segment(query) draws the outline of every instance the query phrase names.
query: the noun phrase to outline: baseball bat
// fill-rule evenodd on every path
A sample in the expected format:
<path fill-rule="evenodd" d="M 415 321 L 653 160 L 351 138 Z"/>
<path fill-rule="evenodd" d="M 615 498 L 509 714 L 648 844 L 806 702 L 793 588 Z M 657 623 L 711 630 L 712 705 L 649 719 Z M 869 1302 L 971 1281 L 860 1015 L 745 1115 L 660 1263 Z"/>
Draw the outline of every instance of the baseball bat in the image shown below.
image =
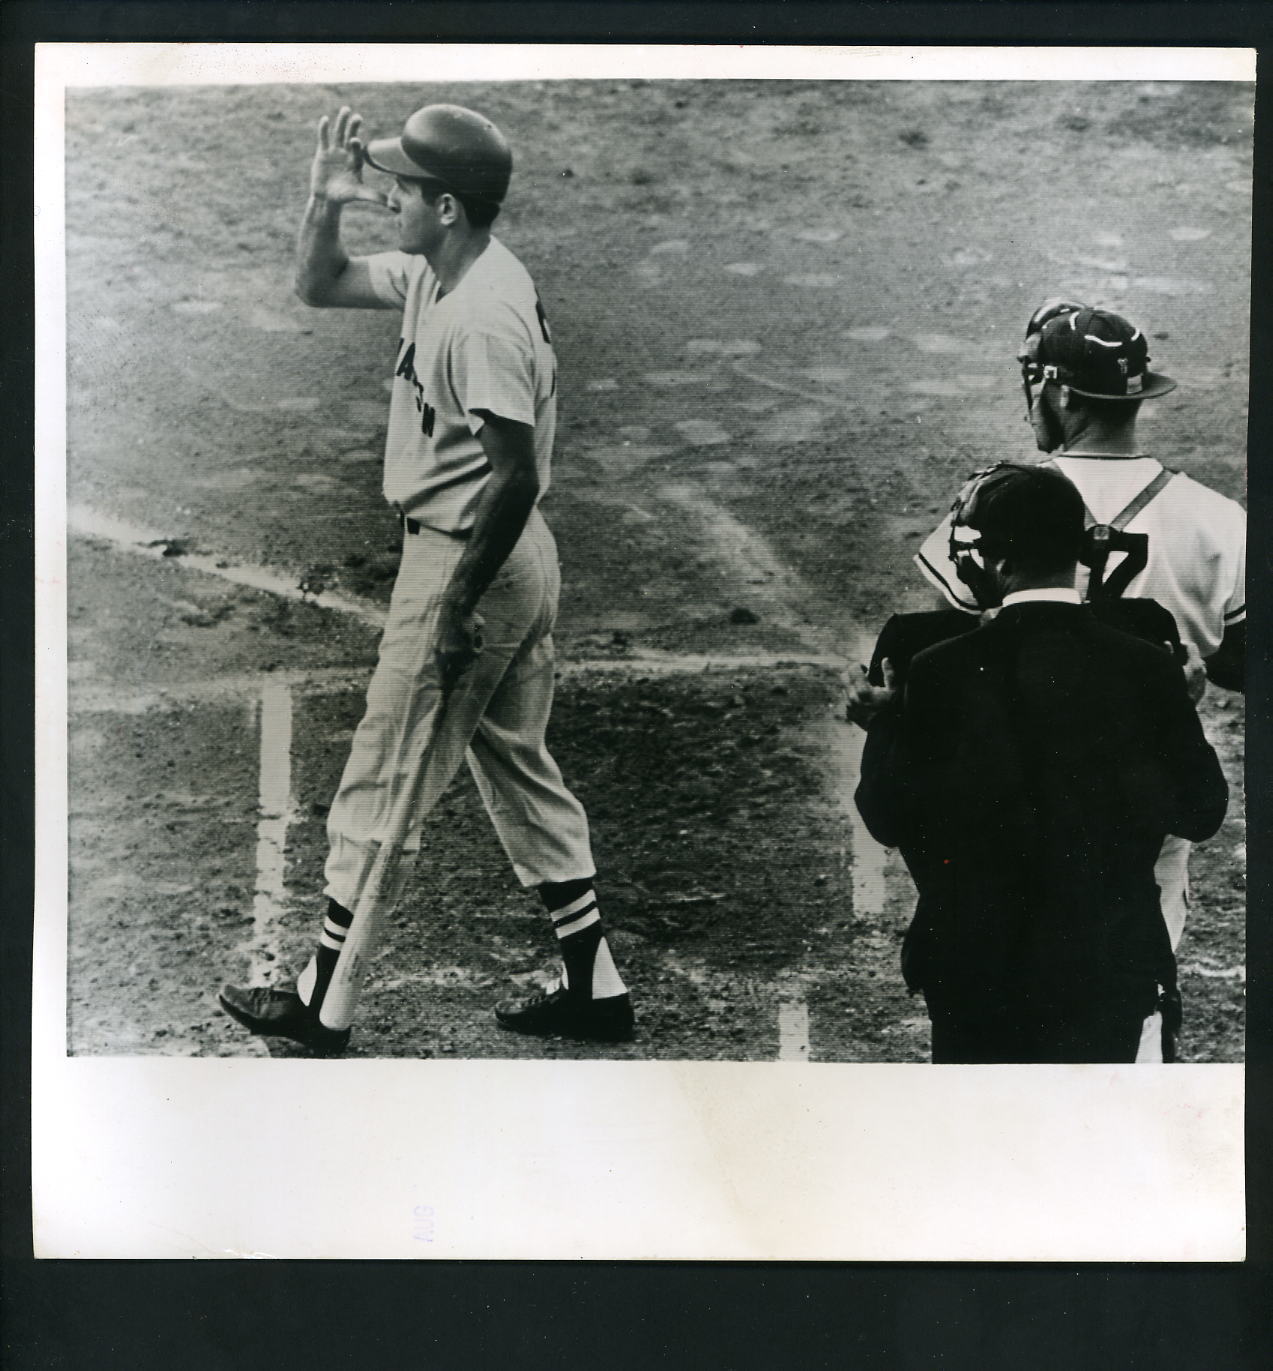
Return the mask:
<path fill-rule="evenodd" d="M 376 945 L 386 909 L 386 887 L 390 869 L 400 858 L 401 847 L 408 832 L 429 757 L 440 731 L 447 704 L 448 693 L 440 692 L 426 742 L 419 761 L 407 783 L 400 786 L 389 812 L 385 832 L 378 845 L 375 857 L 354 903 L 352 921 L 319 1011 L 319 1022 L 327 1027 L 344 1028 L 349 1026 L 355 1014 L 363 980 L 365 965 Z"/>

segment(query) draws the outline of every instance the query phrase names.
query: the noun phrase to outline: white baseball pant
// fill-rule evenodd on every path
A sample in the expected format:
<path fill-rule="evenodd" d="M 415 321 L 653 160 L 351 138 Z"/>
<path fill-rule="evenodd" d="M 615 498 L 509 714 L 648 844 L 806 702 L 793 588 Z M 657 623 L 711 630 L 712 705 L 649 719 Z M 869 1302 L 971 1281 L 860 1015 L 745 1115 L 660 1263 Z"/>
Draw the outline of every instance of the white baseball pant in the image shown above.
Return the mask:
<path fill-rule="evenodd" d="M 383 913 L 395 904 L 420 845 L 422 823 L 466 759 L 496 831 L 518 879 L 525 887 L 594 876 L 586 812 L 565 784 L 544 740 L 554 691 L 554 629 L 560 584 L 555 540 L 537 509 L 518 543 L 479 602 L 483 651 L 442 705 L 434 656 L 441 599 L 466 543 L 432 529 L 404 533 L 403 554 L 367 702 L 328 819 L 329 856 L 325 868 L 327 896 L 354 912 L 383 841 L 406 799 L 410 816 L 395 850 L 388 852 L 388 875 L 375 902 Z M 338 1016 L 352 1019 L 352 1002 Z M 343 979 L 338 962 L 333 982 Z"/>
<path fill-rule="evenodd" d="M 1159 887 L 1162 912 L 1169 934 L 1173 953 L 1177 948 L 1183 935 L 1189 904 L 1188 860 L 1192 845 L 1188 840 L 1169 834 L 1164 840 L 1155 868 L 1155 880 Z M 1137 1064 L 1162 1064 L 1162 1015 L 1156 1011 L 1144 1021 L 1141 1040 L 1136 1059 Z"/>

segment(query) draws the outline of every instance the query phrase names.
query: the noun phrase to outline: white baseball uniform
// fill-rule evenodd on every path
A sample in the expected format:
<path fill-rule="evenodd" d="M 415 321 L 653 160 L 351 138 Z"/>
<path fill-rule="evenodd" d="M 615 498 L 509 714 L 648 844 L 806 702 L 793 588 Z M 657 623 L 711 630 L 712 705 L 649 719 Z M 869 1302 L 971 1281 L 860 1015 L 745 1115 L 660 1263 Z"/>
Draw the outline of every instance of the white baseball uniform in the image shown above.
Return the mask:
<path fill-rule="evenodd" d="M 533 427 L 541 499 L 548 489 L 556 422 L 556 362 L 547 325 L 532 279 L 517 258 L 495 237 L 451 292 L 440 296 L 436 277 L 424 256 L 391 251 L 365 259 L 373 288 L 386 306 L 403 308 L 403 323 L 391 396 L 385 457 L 384 494 L 388 502 L 419 521 L 449 534 L 469 530 L 489 467 L 477 435 L 483 423 L 473 411 L 484 410 Z"/>
<path fill-rule="evenodd" d="M 400 892 L 407 867 L 400 854 L 418 851 L 422 822 L 465 759 L 518 878 L 526 886 L 590 878 L 594 871 L 584 808 L 566 787 L 544 741 L 554 686 L 553 630 L 560 587 L 555 543 L 538 510 L 478 604 L 483 644 L 481 653 L 442 706 L 434 655 L 441 600 L 474 521 L 476 507 L 491 470 L 477 435 L 484 424 L 478 410 L 532 426 L 542 494 L 549 484 L 556 406 L 556 363 L 547 324 L 529 273 L 494 237 L 453 290 L 442 295 L 425 257 L 392 252 L 366 258 L 374 288 L 387 307 L 404 308 L 385 447 L 384 494 L 406 517 L 402 558 L 367 702 L 328 820 L 327 894 L 347 910 L 355 910 L 395 803 L 405 793 L 415 796 L 411 820 L 381 902 L 387 908 Z M 340 1018 L 352 1019 L 354 1005 L 345 999 Z M 302 996 L 313 975 L 313 963 L 301 981 Z"/>
<path fill-rule="evenodd" d="M 1148 534 L 1148 560 L 1145 569 L 1130 581 L 1125 596 L 1154 598 L 1177 619 L 1182 641 L 1194 644 L 1205 658 L 1217 652 L 1226 627 L 1244 621 L 1246 514 L 1240 505 L 1179 472 L 1126 526 L 1127 532 Z M 1051 460 L 1078 489 L 1095 520 L 1109 522 L 1163 469 L 1153 458 L 1101 459 L 1060 455 Z M 959 579 L 949 555 L 949 515 L 923 543 L 915 559 L 920 571 L 954 607 L 976 613 L 977 607 L 970 592 Z M 1079 592 L 1086 589 L 1086 570 L 1080 567 Z M 1114 571 L 1122 554 L 1111 554 L 1109 571 Z"/>

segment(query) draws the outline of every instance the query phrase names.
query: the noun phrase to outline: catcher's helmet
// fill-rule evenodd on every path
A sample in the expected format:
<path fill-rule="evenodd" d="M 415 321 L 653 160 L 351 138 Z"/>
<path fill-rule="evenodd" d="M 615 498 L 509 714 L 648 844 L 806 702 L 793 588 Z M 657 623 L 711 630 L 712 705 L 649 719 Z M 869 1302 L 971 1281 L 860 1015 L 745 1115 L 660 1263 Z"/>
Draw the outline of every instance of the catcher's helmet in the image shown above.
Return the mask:
<path fill-rule="evenodd" d="M 960 579 L 968 586 L 983 609 L 999 603 L 998 589 L 987 566 L 987 557 L 1010 557 L 1015 554 L 1060 566 L 1078 559 L 1084 537 L 1085 507 L 1078 489 L 1059 471 L 1049 467 L 1002 462 L 975 472 L 957 494 L 951 508 L 949 552 Z"/>
<path fill-rule="evenodd" d="M 1176 387 L 1174 379 L 1148 369 L 1149 358 L 1144 334 L 1122 316 L 1100 308 L 1054 299 L 1037 309 L 1027 325 L 1025 345 L 1019 357 L 1028 400 L 1032 399 L 1031 386 L 1053 380 L 1082 396 L 1110 400 L 1139 400 L 1164 395 Z"/>
<path fill-rule="evenodd" d="M 406 179 L 438 181 L 455 194 L 501 204 L 507 191 L 512 171 L 512 153 L 503 135 L 489 119 L 464 107 L 440 104 L 423 107 L 408 117 L 401 136 L 371 141 L 366 150 L 366 161 L 378 170 Z"/>

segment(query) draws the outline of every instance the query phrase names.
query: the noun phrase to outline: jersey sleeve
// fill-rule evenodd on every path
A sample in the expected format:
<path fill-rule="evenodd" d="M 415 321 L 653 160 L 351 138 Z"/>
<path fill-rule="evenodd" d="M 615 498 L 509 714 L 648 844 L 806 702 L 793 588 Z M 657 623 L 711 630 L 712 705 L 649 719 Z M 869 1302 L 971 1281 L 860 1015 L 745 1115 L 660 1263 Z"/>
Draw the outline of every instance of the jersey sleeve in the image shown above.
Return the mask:
<path fill-rule="evenodd" d="M 369 256 L 363 259 L 368 270 L 372 288 L 377 297 L 387 306 L 402 306 L 406 302 L 413 266 L 413 257 L 397 250 Z"/>
<path fill-rule="evenodd" d="M 979 607 L 972 593 L 959 577 L 949 554 L 950 516 L 947 515 L 921 546 L 914 559 L 916 565 L 926 580 L 938 590 L 952 607 L 973 614 L 980 613 Z"/>
<path fill-rule="evenodd" d="M 536 420 L 536 360 L 529 341 L 513 334 L 484 327 L 476 327 L 466 332 L 458 341 L 451 358 L 452 380 L 457 395 L 467 415 L 470 430 L 476 435 L 483 427 L 482 411 L 533 427 Z"/>
<path fill-rule="evenodd" d="M 1226 629 L 1244 622 L 1246 618 L 1246 522 L 1243 514 L 1239 527 L 1235 527 L 1236 543 L 1234 559 L 1234 576 L 1224 608 L 1224 625 Z"/>

